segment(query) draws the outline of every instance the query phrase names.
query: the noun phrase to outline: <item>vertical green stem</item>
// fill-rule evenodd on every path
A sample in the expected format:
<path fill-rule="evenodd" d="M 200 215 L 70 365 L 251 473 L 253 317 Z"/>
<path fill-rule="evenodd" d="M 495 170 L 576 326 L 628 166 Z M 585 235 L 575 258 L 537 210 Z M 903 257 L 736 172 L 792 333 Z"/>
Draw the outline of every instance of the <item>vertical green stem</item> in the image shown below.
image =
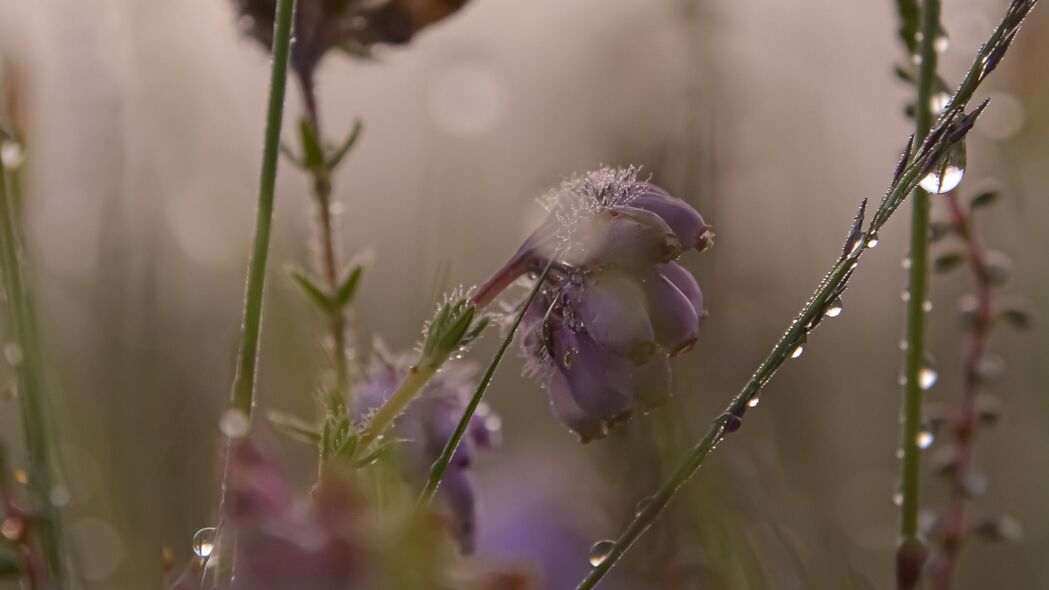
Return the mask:
<path fill-rule="evenodd" d="M 897 578 L 900 589 L 914 588 L 920 576 L 920 559 L 908 559 L 902 554 L 920 548 L 918 521 L 920 502 L 920 450 L 918 440 L 922 425 L 922 394 L 920 374 L 924 364 L 926 327 L 924 306 L 928 290 L 929 193 L 919 188 L 913 192 L 910 249 L 911 264 L 909 272 L 907 310 L 902 441 L 903 455 L 900 492 L 902 496 L 900 524 L 901 552 L 897 560 Z M 940 0 L 922 0 L 920 21 L 921 37 L 918 44 L 920 63 L 916 117 L 916 141 L 919 145 L 929 133 L 933 118 L 931 103 L 936 81 L 937 57 L 935 42 L 940 33 Z"/>
<path fill-rule="evenodd" d="M 271 81 L 265 131 L 265 138 L 260 176 L 258 204 L 253 245 L 250 259 L 245 298 L 241 345 L 231 401 L 232 407 L 250 416 L 254 400 L 264 288 L 273 213 L 274 190 L 277 171 L 279 146 L 295 5 L 295 0 L 278 0 L 273 43 Z"/>
<path fill-rule="evenodd" d="M 8 180 L 4 166 L 0 160 L 0 262 L 8 304 L 11 327 L 12 345 L 18 347 L 16 354 L 22 358 L 15 361 L 19 396 L 28 460 L 29 487 L 34 530 L 41 546 L 51 582 L 57 589 L 66 587 L 65 559 L 62 545 L 60 516 L 50 499 L 54 483 L 54 458 L 52 450 L 55 434 L 49 410 L 50 406 L 35 307 L 24 268 L 25 263 L 23 246 L 12 196 L 7 187 Z"/>

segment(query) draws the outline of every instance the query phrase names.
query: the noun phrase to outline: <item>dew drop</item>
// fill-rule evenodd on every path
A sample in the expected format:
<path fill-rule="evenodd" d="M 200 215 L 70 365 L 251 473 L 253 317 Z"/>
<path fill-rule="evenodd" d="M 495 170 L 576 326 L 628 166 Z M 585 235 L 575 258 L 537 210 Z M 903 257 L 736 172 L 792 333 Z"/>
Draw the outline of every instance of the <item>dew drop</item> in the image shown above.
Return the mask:
<path fill-rule="evenodd" d="M 230 438 L 240 438 L 244 436 L 248 433 L 250 426 L 250 422 L 246 414 L 238 409 L 230 409 L 223 414 L 220 420 L 219 426 L 223 434 Z"/>
<path fill-rule="evenodd" d="M 754 396 L 747 401 L 747 405 L 749 408 L 753 408 L 757 407 L 760 403 L 761 401 L 760 396 Z"/>
<path fill-rule="evenodd" d="M 5 358 L 9 365 L 17 367 L 24 361 L 24 354 L 20 345 L 14 342 L 10 342 L 5 345 L 3 350 Z"/>
<path fill-rule="evenodd" d="M 843 306 L 842 302 L 840 298 L 836 298 L 827 306 L 824 312 L 825 316 L 831 318 L 835 318 L 841 315 L 843 311 Z"/>
<path fill-rule="evenodd" d="M 490 433 L 497 433 L 501 431 L 502 425 L 502 421 L 500 417 L 494 414 L 490 414 L 485 417 L 483 423 L 486 430 Z"/>
<path fill-rule="evenodd" d="M 917 440 L 917 444 L 919 448 L 924 449 L 928 449 L 932 445 L 935 440 L 935 437 L 933 433 L 927 430 L 924 430 L 918 433 Z"/>
<path fill-rule="evenodd" d="M 902 301 L 905 302 L 909 301 L 911 296 L 909 291 L 903 291 L 900 296 Z"/>
<path fill-rule="evenodd" d="M 19 168 L 23 163 L 25 158 L 22 146 L 17 141 L 4 141 L 0 143 L 0 159 L 2 159 L 4 168 L 11 170 Z"/>
<path fill-rule="evenodd" d="M 953 144 L 944 156 L 943 161 L 938 163 L 920 182 L 920 186 L 928 192 L 934 194 L 941 194 L 951 191 L 959 185 L 964 175 L 966 164 L 966 149 L 964 140 Z"/>
<path fill-rule="evenodd" d="M 71 494 L 68 488 L 63 485 L 55 485 L 52 489 L 49 495 L 49 498 L 52 504 L 57 507 L 67 506 L 71 499 Z"/>
<path fill-rule="evenodd" d="M 646 496 L 638 501 L 635 507 L 635 515 L 640 515 L 651 503 L 652 499 L 650 496 Z"/>
<path fill-rule="evenodd" d="M 0 533 L 7 539 L 11 541 L 16 541 L 20 539 L 24 531 L 24 523 L 22 519 L 18 517 L 7 517 L 0 526 Z"/>
<path fill-rule="evenodd" d="M 579 353 L 579 349 L 572 347 L 566 349 L 562 357 L 562 364 L 566 369 L 570 369 L 574 363 Z"/>
<path fill-rule="evenodd" d="M 945 111 L 951 99 L 951 95 L 946 92 L 941 91 L 934 94 L 930 99 L 929 107 L 933 115 L 940 115 Z"/>
<path fill-rule="evenodd" d="M 897 491 L 892 497 L 892 501 L 895 506 L 899 507 L 903 505 L 903 496 L 902 492 Z"/>
<path fill-rule="evenodd" d="M 922 310 L 927 313 L 932 311 L 933 307 L 933 303 L 929 300 L 927 300 L 923 302 L 922 306 Z"/>
<path fill-rule="evenodd" d="M 910 269 L 912 264 L 912 260 L 909 256 L 904 258 L 901 261 L 901 266 L 905 269 Z"/>
<path fill-rule="evenodd" d="M 28 476 L 27 472 L 23 469 L 16 469 L 14 472 L 14 478 L 17 483 L 24 485 L 28 483 Z"/>
<path fill-rule="evenodd" d="M 790 358 L 795 359 L 799 358 L 803 354 L 804 350 L 804 343 L 797 345 L 790 354 Z"/>
<path fill-rule="evenodd" d="M 900 460 L 904 459 L 905 453 L 905 452 L 903 448 L 897 448 L 895 452 L 895 457 Z"/>
<path fill-rule="evenodd" d="M 928 367 L 924 367 L 919 370 L 918 379 L 919 387 L 924 391 L 931 389 L 938 379 L 938 375 L 936 371 Z"/>
<path fill-rule="evenodd" d="M 879 243 L 879 239 L 877 233 L 873 233 L 868 239 L 866 246 L 868 248 L 875 248 Z"/>
<path fill-rule="evenodd" d="M 192 549 L 194 554 L 203 559 L 209 558 L 214 550 L 217 533 L 216 529 L 212 527 L 206 527 L 201 529 L 194 535 L 193 540 Z"/>
<path fill-rule="evenodd" d="M 591 548 L 589 556 L 589 562 L 592 567 L 597 567 L 604 563 L 610 554 L 615 545 L 613 541 L 607 540 L 603 540 L 595 543 Z"/>
<path fill-rule="evenodd" d="M 942 53 L 946 51 L 950 46 L 950 42 L 949 38 L 946 34 L 941 32 L 936 38 L 933 43 L 934 50 L 938 53 Z"/>

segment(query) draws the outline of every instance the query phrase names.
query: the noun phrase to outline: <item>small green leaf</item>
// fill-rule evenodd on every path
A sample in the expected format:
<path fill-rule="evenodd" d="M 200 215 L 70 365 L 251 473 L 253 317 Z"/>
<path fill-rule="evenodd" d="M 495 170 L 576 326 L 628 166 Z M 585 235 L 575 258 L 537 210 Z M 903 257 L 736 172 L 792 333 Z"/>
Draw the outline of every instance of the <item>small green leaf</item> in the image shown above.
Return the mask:
<path fill-rule="evenodd" d="M 966 259 L 964 254 L 960 252 L 948 252 L 938 256 L 934 259 L 933 266 L 934 271 L 938 273 L 947 273 L 957 268 L 963 264 Z"/>
<path fill-rule="evenodd" d="M 997 316 L 1013 327 L 1021 330 L 1025 330 L 1031 327 L 1033 319 L 1030 311 L 1027 306 L 1019 303 L 1012 303 L 999 309 Z"/>
<path fill-rule="evenodd" d="M 992 204 L 997 200 L 999 193 L 994 190 L 989 190 L 978 193 L 970 199 L 970 207 L 974 209 L 987 206 Z"/>
<path fill-rule="evenodd" d="M 316 444 L 320 442 L 322 435 L 315 425 L 310 424 L 306 421 L 292 415 L 274 411 L 270 411 L 267 415 L 268 421 L 277 429 L 294 439 L 304 442 Z"/>
<path fill-rule="evenodd" d="M 899 63 L 894 66 L 894 72 L 897 77 L 902 80 L 909 83 L 914 83 L 916 80 L 913 65 Z"/>
<path fill-rule="evenodd" d="M 336 310 L 331 299 L 325 291 L 308 277 L 304 272 L 294 269 L 290 271 L 292 279 L 298 284 L 313 303 L 326 313 L 332 313 Z"/>
<path fill-rule="evenodd" d="M 359 264 L 354 266 L 340 285 L 332 299 L 333 308 L 337 310 L 345 309 L 353 300 L 357 290 L 363 271 L 363 267 Z"/>
<path fill-rule="evenodd" d="M 300 120 L 300 137 L 303 152 L 302 159 L 303 166 L 308 169 L 314 171 L 321 170 L 325 167 L 326 163 L 316 129 L 308 119 L 304 118 Z"/>
<path fill-rule="evenodd" d="M 352 128 L 349 134 L 340 147 L 331 154 L 328 159 L 327 164 L 329 170 L 333 170 L 339 166 L 347 154 L 351 151 L 358 139 L 363 128 L 363 125 L 360 119 L 356 119 Z"/>

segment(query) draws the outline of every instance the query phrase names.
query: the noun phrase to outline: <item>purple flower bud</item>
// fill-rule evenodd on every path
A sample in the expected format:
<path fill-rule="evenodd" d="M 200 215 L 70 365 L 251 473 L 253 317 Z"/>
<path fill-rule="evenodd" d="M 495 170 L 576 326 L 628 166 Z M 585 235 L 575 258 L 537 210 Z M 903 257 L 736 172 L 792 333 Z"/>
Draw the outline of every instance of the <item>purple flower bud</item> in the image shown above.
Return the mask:
<path fill-rule="evenodd" d="M 570 300 L 571 306 L 566 306 L 566 310 L 574 310 L 574 317 L 567 318 L 570 326 L 575 319 L 581 321 L 590 337 L 604 350 L 629 359 L 638 364 L 646 363 L 656 351 L 655 337 L 649 316 L 638 312 L 646 307 L 645 293 L 637 282 L 623 274 L 612 271 L 605 271 L 589 277 L 575 295 L 570 287 L 566 290 L 566 295 Z"/>
<path fill-rule="evenodd" d="M 613 266 L 630 269 L 640 269 L 655 263 L 675 260 L 682 252 L 682 247 L 679 239 L 658 214 L 628 206 L 622 206 L 596 213 L 581 224 L 573 238 L 572 249 L 567 253 L 566 260 L 570 265 L 592 267 Z"/>
<path fill-rule="evenodd" d="M 693 208 L 685 202 L 670 195 L 660 188 L 649 185 L 648 190 L 643 194 L 631 201 L 631 206 L 649 211 L 657 215 L 669 226 L 679 239 L 683 248 L 688 249 L 706 250 L 713 242 L 713 231 L 704 221 L 701 215 Z"/>
<path fill-rule="evenodd" d="M 698 338 L 699 326 L 699 314 L 690 299 L 667 277 L 657 271 L 642 281 L 647 298 L 649 314 L 657 341 L 673 356 L 691 348 Z"/>
<path fill-rule="evenodd" d="M 402 447 L 409 478 L 420 485 L 425 480 L 433 463 L 438 459 L 460 420 L 468 398 L 473 393 L 475 366 L 449 360 L 399 419 L 395 427 L 396 435 L 407 440 Z M 489 448 L 494 443 L 492 423 L 497 417 L 483 412 L 474 416 L 464 437 L 450 463 L 437 495 L 439 503 L 447 513 L 449 523 L 462 550 L 469 553 L 473 549 L 476 518 L 475 509 L 475 493 L 469 472 L 473 451 L 477 448 Z M 408 371 L 409 363 L 404 359 L 393 358 L 379 344 L 371 362 L 364 382 L 355 390 L 355 414 L 362 416 L 379 407 L 392 393 Z"/>
<path fill-rule="evenodd" d="M 528 363 L 527 371 L 545 381 L 554 414 L 585 441 L 604 436 L 610 426 L 629 417 L 638 407 L 648 409 L 662 404 L 670 394 L 672 379 L 669 357 L 690 349 L 698 338 L 700 321 L 704 314 L 702 293 L 696 280 L 674 260 L 686 249 L 706 249 L 714 236 L 699 214 L 688 204 L 637 178 L 635 169 L 603 169 L 569 180 L 545 199 L 551 214 L 506 264 L 473 294 L 475 304 L 485 305 L 523 274 L 540 272 L 549 262 L 551 268 L 539 293 L 522 317 L 522 347 Z"/>

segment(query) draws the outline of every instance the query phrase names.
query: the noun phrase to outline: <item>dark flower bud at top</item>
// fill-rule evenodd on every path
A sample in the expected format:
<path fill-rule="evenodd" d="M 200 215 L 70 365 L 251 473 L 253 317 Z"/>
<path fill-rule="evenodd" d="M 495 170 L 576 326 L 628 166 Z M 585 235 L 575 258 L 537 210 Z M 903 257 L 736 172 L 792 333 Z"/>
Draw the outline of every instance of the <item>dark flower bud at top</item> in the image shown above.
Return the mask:
<path fill-rule="evenodd" d="M 308 79 L 325 54 L 332 49 L 341 49 L 353 55 L 369 57 L 376 45 L 396 45 L 408 43 L 422 29 L 457 12 L 468 0 L 298 0 L 294 35 L 295 41 L 291 59 L 294 70 L 302 77 Z M 244 32 L 257 40 L 267 48 L 271 47 L 276 6 L 276 0 L 234 0 L 241 17 L 240 21 Z"/>
<path fill-rule="evenodd" d="M 637 178 L 637 170 L 604 168 L 569 180 L 545 198 L 549 216 L 500 270 L 474 292 L 471 301 L 481 308 L 522 275 L 538 273 L 550 263 L 551 268 L 540 291 L 525 312 L 522 322 L 522 344 L 530 371 L 546 384 L 554 414 L 585 441 L 604 436 L 610 426 L 628 418 L 635 410 L 657 407 L 671 395 L 672 381 L 669 358 L 693 347 L 704 314 L 702 292 L 694 277 L 675 261 L 685 250 L 708 248 L 714 234 L 692 206 Z"/>

